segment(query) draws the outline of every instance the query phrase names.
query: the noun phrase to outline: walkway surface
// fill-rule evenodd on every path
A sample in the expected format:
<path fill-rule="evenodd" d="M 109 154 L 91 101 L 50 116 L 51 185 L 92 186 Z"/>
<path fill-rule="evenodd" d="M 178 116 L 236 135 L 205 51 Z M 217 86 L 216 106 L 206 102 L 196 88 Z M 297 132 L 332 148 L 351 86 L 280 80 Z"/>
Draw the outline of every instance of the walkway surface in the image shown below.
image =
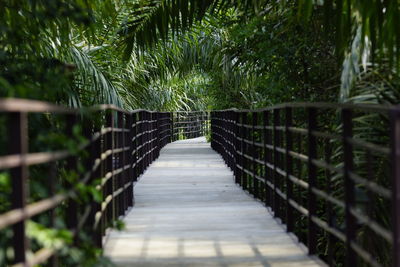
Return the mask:
<path fill-rule="evenodd" d="M 105 246 L 105 254 L 118 266 L 314 266 L 321 266 L 321 262 L 307 256 L 305 249 L 284 231 L 283 227 L 276 222 L 261 202 L 257 201 L 235 184 L 232 172 L 228 169 L 219 155 L 212 150 L 203 137 L 171 143 L 163 149 L 160 156 L 143 175 L 135 187 L 135 206 L 124 219 L 126 226 L 124 231 L 110 231 Z"/>

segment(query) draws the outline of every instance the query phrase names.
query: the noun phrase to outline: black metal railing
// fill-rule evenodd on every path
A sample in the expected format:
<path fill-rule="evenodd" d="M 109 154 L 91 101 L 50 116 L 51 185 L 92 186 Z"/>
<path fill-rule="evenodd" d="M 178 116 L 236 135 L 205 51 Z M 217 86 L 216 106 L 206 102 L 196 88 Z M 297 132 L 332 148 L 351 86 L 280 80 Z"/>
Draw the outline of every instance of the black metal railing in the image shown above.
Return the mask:
<path fill-rule="evenodd" d="M 205 111 L 177 111 L 172 113 L 173 121 L 173 141 L 194 138 L 202 136 L 207 136 L 209 133 L 210 125 L 209 116 L 209 112 Z"/>
<path fill-rule="evenodd" d="M 33 266 L 47 261 L 51 265 L 56 265 L 56 250 L 50 247 L 30 248 L 26 225 L 28 220 L 43 221 L 41 216 L 50 218 L 45 226 L 57 230 L 56 220 L 65 221 L 65 227 L 73 233 L 75 246 L 79 246 L 78 232 L 83 231 L 90 236 L 95 247 L 102 248 L 102 239 L 107 228 L 113 225 L 134 203 L 133 184 L 149 165 L 153 161 L 158 157 L 162 147 L 171 141 L 171 112 L 152 112 L 144 110 L 126 111 L 111 105 L 104 105 L 87 109 L 74 109 L 58 106 L 43 102 L 17 99 L 2 99 L 0 103 L 0 119 L 6 132 L 1 139 L 1 146 L 8 147 L 8 153 L 0 152 L 0 176 L 9 178 L 11 193 L 4 188 L 0 192 L 0 239 L 2 243 L 1 249 L 12 247 L 12 259 L 6 260 L 5 265 L 14 264 L 24 266 Z M 42 190 L 47 191 L 46 197 L 41 198 L 37 190 L 28 190 L 39 180 L 42 184 Z M 92 186 L 98 195 L 82 192 L 82 185 Z M 47 147 L 49 140 L 57 141 L 62 149 Z M 10 229 L 11 235 L 4 234 Z M 27 257 L 28 252 L 34 256 Z M 57 137 L 53 137 L 57 133 L 61 134 Z"/>
<path fill-rule="evenodd" d="M 276 217 L 286 224 L 287 231 L 295 233 L 298 238 L 307 245 L 310 254 L 316 254 L 331 266 L 400 266 L 400 108 L 391 106 L 312 103 L 293 103 L 257 110 L 228 110 L 211 112 L 211 147 L 221 154 L 226 163 L 234 173 L 236 183 L 269 206 Z"/>

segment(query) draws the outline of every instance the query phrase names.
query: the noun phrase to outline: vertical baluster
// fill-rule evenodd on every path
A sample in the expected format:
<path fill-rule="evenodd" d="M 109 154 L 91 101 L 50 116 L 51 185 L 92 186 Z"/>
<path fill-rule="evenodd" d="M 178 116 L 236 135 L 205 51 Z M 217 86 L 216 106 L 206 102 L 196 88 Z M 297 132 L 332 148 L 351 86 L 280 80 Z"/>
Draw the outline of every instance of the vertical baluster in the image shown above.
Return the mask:
<path fill-rule="evenodd" d="M 355 254 L 352 248 L 351 244 L 355 238 L 356 232 L 356 221 L 354 217 L 351 212 L 351 210 L 354 206 L 355 202 L 355 186 L 349 174 L 353 171 L 353 149 L 352 145 L 349 141 L 353 134 L 352 127 L 352 111 L 349 109 L 343 109 L 342 112 L 343 134 L 344 167 L 345 194 L 345 204 L 346 202 L 345 211 L 346 235 L 346 262 L 347 266 L 355 266 L 356 262 Z"/>
<path fill-rule="evenodd" d="M 139 146 L 140 145 L 141 145 L 140 154 L 141 161 L 140 164 L 140 174 L 141 176 L 144 172 L 145 168 L 145 162 L 146 144 L 146 137 L 147 139 L 146 132 L 146 115 L 145 111 L 142 111 L 141 114 L 141 138 Z"/>
<path fill-rule="evenodd" d="M 259 185 L 257 177 L 256 179 L 257 169 L 257 165 L 256 160 L 255 162 L 257 156 L 258 148 L 255 144 L 256 140 L 257 131 L 256 127 L 258 123 L 258 113 L 256 112 L 252 112 L 252 169 L 251 167 L 253 174 L 253 193 L 254 197 L 259 198 Z"/>
<path fill-rule="evenodd" d="M 223 143 L 224 159 L 227 163 L 229 167 L 229 163 L 228 156 L 229 158 L 228 152 L 229 154 L 228 148 L 229 150 L 227 141 L 228 134 L 227 129 L 228 131 L 227 113 L 225 110 L 223 113 L 223 129 L 222 133 L 223 139 L 222 137 Z"/>
<path fill-rule="evenodd" d="M 140 141 L 141 148 L 140 155 L 141 159 L 140 166 L 140 172 L 141 176 L 144 172 L 145 168 L 145 162 L 146 144 L 146 137 L 147 139 L 146 132 L 146 114 L 144 110 L 141 114 L 142 119 L 141 124 L 142 125 L 141 130 L 141 137 L 142 139 Z"/>
<path fill-rule="evenodd" d="M 114 129 L 113 142 L 114 145 L 113 148 L 112 164 L 113 168 L 112 176 L 113 186 L 112 190 L 113 200 L 113 213 L 112 224 L 118 218 L 119 214 L 119 196 L 121 195 L 115 196 L 114 195 L 114 194 L 118 189 L 120 185 L 120 174 L 116 173 L 115 174 L 115 170 L 118 170 L 120 166 L 120 154 L 121 153 L 117 152 L 120 147 L 120 132 L 118 131 L 119 125 L 119 120 L 120 116 L 118 111 L 115 111 L 114 120 L 114 125 L 116 129 Z"/>
<path fill-rule="evenodd" d="M 155 127 L 156 131 L 155 135 L 156 139 L 155 142 L 156 146 L 155 157 L 156 159 L 159 155 L 160 150 L 161 146 L 161 140 L 162 136 L 161 135 L 161 130 L 163 129 L 160 129 L 161 125 L 164 124 L 164 121 L 160 119 L 162 119 L 162 115 L 160 112 L 156 112 L 155 115 Z"/>
<path fill-rule="evenodd" d="M 176 114 L 176 121 L 174 121 L 174 125 L 176 125 L 175 129 L 176 129 L 175 133 L 174 134 L 174 140 L 172 141 L 176 141 L 179 140 L 179 135 L 181 123 L 180 125 L 180 113 L 178 112 L 174 113 Z"/>
<path fill-rule="evenodd" d="M 334 260 L 335 236 L 330 233 L 327 233 L 328 237 L 327 238 L 327 262 L 330 266 L 334 265 Z M 327 210 L 326 211 L 328 224 L 330 227 L 334 227 L 334 223 L 333 218 L 334 214 L 333 205 L 330 201 L 326 201 L 327 206 Z M 325 172 L 325 176 L 326 182 L 327 192 L 329 195 L 332 194 L 332 181 L 331 177 L 332 175 L 330 170 L 326 168 Z M 329 165 L 331 162 L 331 147 L 330 143 L 328 139 L 326 139 L 325 142 L 325 160 Z"/>
<path fill-rule="evenodd" d="M 160 131 L 159 126 L 161 125 L 159 122 L 159 112 L 155 112 L 154 115 L 154 149 L 155 147 L 154 156 L 154 160 L 159 157 L 160 139 L 160 135 L 159 137 Z"/>
<path fill-rule="evenodd" d="M 233 172 L 234 170 L 234 164 L 235 160 L 234 153 L 234 136 L 233 119 L 233 111 L 229 111 L 229 130 L 230 128 L 229 137 L 230 147 L 229 145 L 230 151 L 230 167 Z"/>
<path fill-rule="evenodd" d="M 176 123 L 175 125 L 176 117 L 176 112 L 171 112 L 170 115 L 170 119 L 171 119 L 170 123 L 171 135 L 170 142 L 173 142 L 175 139 Z"/>
<path fill-rule="evenodd" d="M 289 107 L 285 107 L 285 129 L 286 143 L 285 152 L 286 160 L 285 158 L 286 176 L 286 183 L 287 189 L 286 196 L 287 194 L 286 205 L 286 216 L 287 232 L 293 232 L 294 219 L 293 216 L 293 209 L 290 204 L 290 201 L 293 197 L 293 184 L 290 179 L 290 175 L 292 175 L 293 169 L 292 162 L 292 158 L 289 153 L 292 151 L 292 135 L 289 129 L 292 125 L 292 109 Z"/>
<path fill-rule="evenodd" d="M 227 140 L 226 145 L 227 145 L 228 159 L 228 167 L 232 168 L 232 159 L 231 155 L 232 150 L 231 143 L 231 120 L 230 111 L 226 111 L 226 118 L 227 122 L 226 129 L 226 134 L 225 136 Z"/>
<path fill-rule="evenodd" d="M 213 150 L 217 150 L 215 148 L 215 140 L 216 136 L 215 138 L 214 127 L 214 123 L 213 125 L 214 121 L 213 119 L 214 115 L 214 112 L 211 112 L 211 119 L 212 123 L 211 132 L 211 147 Z"/>
<path fill-rule="evenodd" d="M 90 219 L 88 225 L 93 227 L 93 233 L 92 233 L 94 245 L 98 248 L 102 248 L 102 241 L 103 229 L 102 220 L 103 222 L 102 216 L 103 216 L 101 208 L 101 204 L 104 200 L 104 193 L 103 188 L 100 184 L 97 188 L 100 190 L 100 194 L 101 198 L 99 202 L 93 201 L 91 206 L 91 210 Z M 101 154 L 103 153 L 104 145 L 102 141 L 104 136 L 100 135 L 100 137 L 95 141 L 91 143 L 90 148 L 90 163 L 92 168 L 95 164 L 96 160 L 100 160 L 100 164 L 94 172 L 93 172 L 92 176 L 92 180 L 103 179 L 104 175 L 103 165 L 103 161 L 101 161 Z M 93 133 L 101 133 L 101 128 L 97 125 L 93 125 Z"/>
<path fill-rule="evenodd" d="M 50 196 L 54 196 L 56 194 L 57 186 L 57 162 L 52 162 L 50 163 L 49 164 L 49 175 L 48 173 L 49 180 L 48 178 L 49 186 L 49 190 Z M 49 227 L 52 228 L 56 228 L 56 219 L 57 215 L 56 212 L 56 208 L 51 208 L 53 209 L 49 210 L 50 223 Z M 59 265 L 58 262 L 58 258 L 57 254 L 53 254 L 50 258 L 48 262 L 48 266 L 55 267 Z"/>
<path fill-rule="evenodd" d="M 230 112 L 226 111 L 222 114 L 224 114 L 224 125 L 223 130 L 224 128 L 223 138 L 224 142 L 223 142 L 225 157 L 225 161 L 229 168 L 230 163 L 230 159 L 229 154 L 230 150 L 229 149 L 229 113 Z"/>
<path fill-rule="evenodd" d="M 240 148 L 241 143 L 239 139 L 240 137 L 240 128 L 238 124 L 240 123 L 239 118 L 239 113 L 235 111 L 234 112 L 234 121 L 235 141 L 235 183 L 240 184 L 241 178 L 241 172 L 239 166 L 240 164 L 241 166 L 240 158 L 240 154 L 239 154 L 241 149 Z"/>
<path fill-rule="evenodd" d="M 133 167 L 132 182 L 136 182 L 137 181 L 138 173 L 138 140 L 139 128 L 138 124 L 140 121 L 138 118 L 138 114 L 139 113 L 135 112 L 132 115 L 132 122 L 131 139 L 132 153 L 131 151 L 132 157 L 132 163 L 131 163 Z"/>
<path fill-rule="evenodd" d="M 150 125 L 150 148 L 149 161 L 149 165 L 153 162 L 154 158 L 155 136 L 154 138 L 155 132 L 154 121 L 155 119 L 154 114 L 156 113 L 152 112 L 149 114 L 151 122 Z"/>
<path fill-rule="evenodd" d="M 157 112 L 153 112 L 152 115 L 152 147 L 151 158 L 151 162 L 153 162 L 155 160 L 156 156 L 156 150 L 158 146 L 157 145 L 158 140 L 157 135 L 158 134 L 157 127 Z"/>
<path fill-rule="evenodd" d="M 308 244 L 309 254 L 315 254 L 317 247 L 317 228 L 312 219 L 316 214 L 317 208 L 316 197 L 312 189 L 316 187 L 317 170 L 315 166 L 312 161 L 317 158 L 316 139 L 313 133 L 317 128 L 317 122 L 316 120 L 317 112 L 315 108 L 308 108 L 308 171 L 308 182 L 309 186 L 308 191 L 308 209 L 309 213 L 308 218 Z"/>
<path fill-rule="evenodd" d="M 137 144 L 139 148 L 137 154 L 138 152 L 137 158 L 138 156 L 138 161 L 137 163 L 138 167 L 137 180 L 139 177 L 143 172 L 143 162 L 144 162 L 143 158 L 144 154 L 143 155 L 144 145 L 144 112 L 142 111 L 141 110 L 138 114 L 139 119 L 138 120 L 139 125 L 138 130 L 138 140 Z"/>
<path fill-rule="evenodd" d="M 127 182 L 129 182 L 129 185 L 127 189 L 127 207 L 132 207 L 134 202 L 133 201 L 133 187 L 134 177 L 135 177 L 133 164 L 135 163 L 134 154 L 135 147 L 133 139 L 135 136 L 135 128 L 133 125 L 135 122 L 135 113 L 131 113 L 127 115 L 126 119 L 126 127 L 129 131 L 126 138 L 126 142 L 125 146 L 129 147 L 129 149 L 127 155 L 127 160 L 126 164 L 129 165 L 128 173 Z"/>
<path fill-rule="evenodd" d="M 142 173 L 144 173 L 148 165 L 148 160 L 149 142 L 149 120 L 148 113 L 146 110 L 144 113 L 144 146 L 143 153 L 144 157 L 143 162 L 143 169 Z"/>
<path fill-rule="evenodd" d="M 248 181 L 247 176 L 248 178 L 247 172 L 246 174 L 245 169 L 248 169 L 248 160 L 245 156 L 248 152 L 248 144 L 244 141 L 247 140 L 248 135 L 247 126 L 248 119 L 247 118 L 247 112 L 243 112 L 242 115 L 243 115 L 242 119 L 243 129 L 243 144 L 242 142 L 243 148 L 243 155 L 242 160 L 243 164 L 242 169 L 243 167 L 243 173 L 242 178 L 243 176 L 242 185 L 243 189 L 246 190 L 248 189 Z"/>
<path fill-rule="evenodd" d="M 168 120 L 170 124 L 169 138 L 167 139 L 169 144 L 170 143 L 174 141 L 173 135 L 174 137 L 174 128 L 175 130 L 173 113 L 169 113 L 169 120 Z"/>
<path fill-rule="evenodd" d="M 265 202 L 266 206 L 271 206 L 273 202 L 272 198 L 273 196 L 271 189 L 268 183 L 272 181 L 273 173 L 273 171 L 268 165 L 272 164 L 272 154 L 271 150 L 268 146 L 272 146 L 272 136 L 270 131 L 266 128 L 269 127 L 269 111 L 264 111 L 263 114 L 263 124 L 264 130 L 263 128 L 264 152 L 264 159 L 265 177 L 264 175 L 265 183 Z"/>
<path fill-rule="evenodd" d="M 149 166 L 153 159 L 153 145 L 154 147 L 153 138 L 154 133 L 153 130 L 153 112 L 149 112 L 148 117 L 149 115 L 149 147 L 148 154 L 149 152 L 148 162 L 147 166 Z"/>
<path fill-rule="evenodd" d="M 244 150 L 245 152 L 244 146 L 244 142 L 245 134 L 243 125 L 244 123 L 244 114 L 243 112 L 239 112 L 238 114 L 239 118 L 238 118 L 241 125 L 240 127 L 239 125 L 239 131 L 241 140 L 240 141 L 240 154 L 241 152 L 240 160 L 240 164 L 241 168 L 240 173 L 240 178 L 241 178 L 239 182 L 240 186 L 244 187 L 243 186 L 246 174 L 245 175 L 244 168 Z"/>
<path fill-rule="evenodd" d="M 277 189 L 280 189 L 279 185 L 280 177 L 279 172 L 278 174 L 277 168 L 280 167 L 280 156 L 277 148 L 279 145 L 280 137 L 280 133 L 277 128 L 278 127 L 280 126 L 280 110 L 278 109 L 274 109 L 273 112 L 273 139 L 274 137 L 273 146 L 274 155 L 273 157 L 274 167 L 273 182 L 274 194 L 273 201 L 272 205 L 275 217 L 281 217 L 280 210 L 280 197 L 278 193 L 277 194 Z"/>
<path fill-rule="evenodd" d="M 145 168 L 146 170 L 149 165 L 150 161 L 151 139 L 151 113 L 147 111 L 146 114 L 146 132 L 147 130 L 146 137 L 146 151 L 145 149 L 146 157 L 146 162 Z"/>
<path fill-rule="evenodd" d="M 125 149 L 128 147 L 127 144 L 126 140 L 127 134 L 126 130 L 128 130 L 127 123 L 127 116 L 126 114 L 121 112 L 120 124 L 122 129 L 121 136 L 121 148 L 123 148 L 121 164 L 120 164 L 123 169 L 122 173 L 121 174 L 121 184 L 123 192 L 122 191 L 121 198 L 121 208 L 120 215 L 124 215 L 127 208 L 128 207 L 127 202 L 128 196 L 127 187 L 129 171 L 128 162 L 127 155 L 129 151 Z"/>
<path fill-rule="evenodd" d="M 153 141 L 153 112 L 149 112 L 148 117 L 149 115 L 149 146 L 148 153 L 149 157 L 148 158 L 148 162 L 147 166 L 149 166 L 152 161 Z"/>
<path fill-rule="evenodd" d="M 75 230 L 78 225 L 78 204 L 76 200 L 71 198 L 68 202 L 67 210 L 66 214 L 67 214 L 66 222 L 67 226 L 70 230 Z M 74 140 L 76 139 L 74 136 L 73 130 L 76 125 L 77 125 L 78 119 L 76 114 L 69 114 L 71 115 L 67 115 L 67 127 L 66 132 L 67 130 L 67 135 L 70 139 Z M 79 171 L 77 169 L 77 156 L 73 155 L 75 156 L 70 156 L 67 160 L 67 165 L 66 169 L 71 173 Z M 68 187 L 73 188 L 74 186 L 74 181 L 69 181 Z"/>
<path fill-rule="evenodd" d="M 392 111 L 390 115 L 391 123 L 391 141 L 392 175 L 392 205 L 393 219 L 392 223 L 393 227 L 393 267 L 400 267 L 400 203 L 400 111 L 397 106 L 396 109 Z"/>
<path fill-rule="evenodd" d="M 23 160 L 21 165 L 10 170 L 10 176 L 12 189 L 11 198 L 11 209 L 23 209 L 26 204 L 26 199 L 28 196 L 28 169 L 24 158 L 28 151 L 28 121 L 27 114 L 23 112 L 14 112 L 9 114 L 9 126 L 8 128 L 9 146 L 8 150 L 10 155 L 22 155 Z M 13 225 L 13 239 L 14 263 L 26 262 L 26 252 L 29 246 L 25 231 L 25 220 Z"/>
<path fill-rule="evenodd" d="M 202 110 L 200 113 L 200 134 L 201 136 L 205 136 L 204 127 L 204 113 Z"/>
<path fill-rule="evenodd" d="M 115 214 L 115 202 L 112 196 L 115 189 L 114 180 L 114 141 L 114 112 L 110 110 L 106 114 L 106 125 L 110 130 L 106 136 L 106 150 L 109 154 L 106 160 L 106 176 L 111 178 L 105 183 L 106 191 L 106 198 L 112 197 L 108 204 L 106 210 L 106 227 L 107 227 L 114 222 Z"/>
<path fill-rule="evenodd" d="M 232 109 L 230 112 L 230 132 L 231 152 L 231 156 L 232 160 L 231 169 L 234 173 L 236 169 L 236 131 L 235 124 L 236 120 L 235 116 L 236 116 L 234 111 Z"/>
<path fill-rule="evenodd" d="M 103 184 L 103 179 L 104 181 L 107 171 L 107 159 L 102 159 L 105 154 L 107 150 L 108 145 L 107 142 L 107 138 L 108 134 L 102 134 L 99 141 L 101 146 L 100 149 L 100 153 L 99 157 L 101 161 L 100 168 L 101 188 L 102 198 L 102 202 L 100 205 L 100 210 L 102 205 L 106 199 L 107 195 L 107 184 Z M 105 233 L 106 226 L 107 220 L 107 207 L 106 209 L 101 211 L 101 215 L 100 220 L 98 223 L 98 227 L 99 227 L 101 233 L 100 236 L 100 240 L 99 247 L 102 247 L 102 237 Z M 103 128 L 107 129 L 108 125 L 107 124 L 107 116 L 105 112 L 101 112 L 102 125 L 101 127 L 103 131 Z"/>
<path fill-rule="evenodd" d="M 146 166 L 148 167 L 150 164 L 152 160 L 152 156 L 153 140 L 152 142 L 153 134 L 153 125 L 152 121 L 153 117 L 152 118 L 153 112 L 148 112 L 148 121 L 149 119 L 148 128 L 149 133 L 148 136 L 148 148 L 147 153 L 148 151 L 148 160 Z"/>

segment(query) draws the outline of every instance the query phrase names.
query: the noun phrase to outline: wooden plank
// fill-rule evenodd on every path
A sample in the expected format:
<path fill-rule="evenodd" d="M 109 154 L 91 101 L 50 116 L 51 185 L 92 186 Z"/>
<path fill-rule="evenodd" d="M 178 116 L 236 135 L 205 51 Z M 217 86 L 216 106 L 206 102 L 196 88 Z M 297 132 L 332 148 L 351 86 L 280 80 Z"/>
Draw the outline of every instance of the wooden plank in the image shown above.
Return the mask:
<path fill-rule="evenodd" d="M 179 141 L 167 145 L 161 152 L 159 159 L 152 164 L 135 186 L 135 206 L 124 219 L 126 226 L 125 231 L 111 231 L 106 238 L 104 252 L 117 266 L 324 266 L 314 257 L 308 256 L 305 248 L 294 240 L 292 236 L 286 233 L 284 227 L 278 224 L 261 202 L 257 201 L 235 184 L 232 172 L 228 169 L 219 155 L 212 150 L 203 137 L 189 140 Z"/>

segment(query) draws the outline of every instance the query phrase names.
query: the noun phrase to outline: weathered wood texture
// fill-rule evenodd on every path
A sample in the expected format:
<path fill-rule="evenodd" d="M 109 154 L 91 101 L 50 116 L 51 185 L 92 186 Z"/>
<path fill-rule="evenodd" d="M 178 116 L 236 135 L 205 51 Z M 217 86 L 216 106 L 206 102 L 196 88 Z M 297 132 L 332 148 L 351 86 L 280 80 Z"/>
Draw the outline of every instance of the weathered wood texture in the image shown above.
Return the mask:
<path fill-rule="evenodd" d="M 212 150 L 203 137 L 182 141 L 178 141 L 168 145 L 162 150 L 160 158 L 152 164 L 135 186 L 135 206 L 127 215 L 124 220 L 126 227 L 124 231 L 110 231 L 105 246 L 105 255 L 119 266 L 322 266 L 321 262 L 308 256 L 304 248 L 285 232 L 283 227 L 276 222 L 263 204 L 255 200 L 235 184 L 233 175 L 224 164 L 220 156 Z"/>

